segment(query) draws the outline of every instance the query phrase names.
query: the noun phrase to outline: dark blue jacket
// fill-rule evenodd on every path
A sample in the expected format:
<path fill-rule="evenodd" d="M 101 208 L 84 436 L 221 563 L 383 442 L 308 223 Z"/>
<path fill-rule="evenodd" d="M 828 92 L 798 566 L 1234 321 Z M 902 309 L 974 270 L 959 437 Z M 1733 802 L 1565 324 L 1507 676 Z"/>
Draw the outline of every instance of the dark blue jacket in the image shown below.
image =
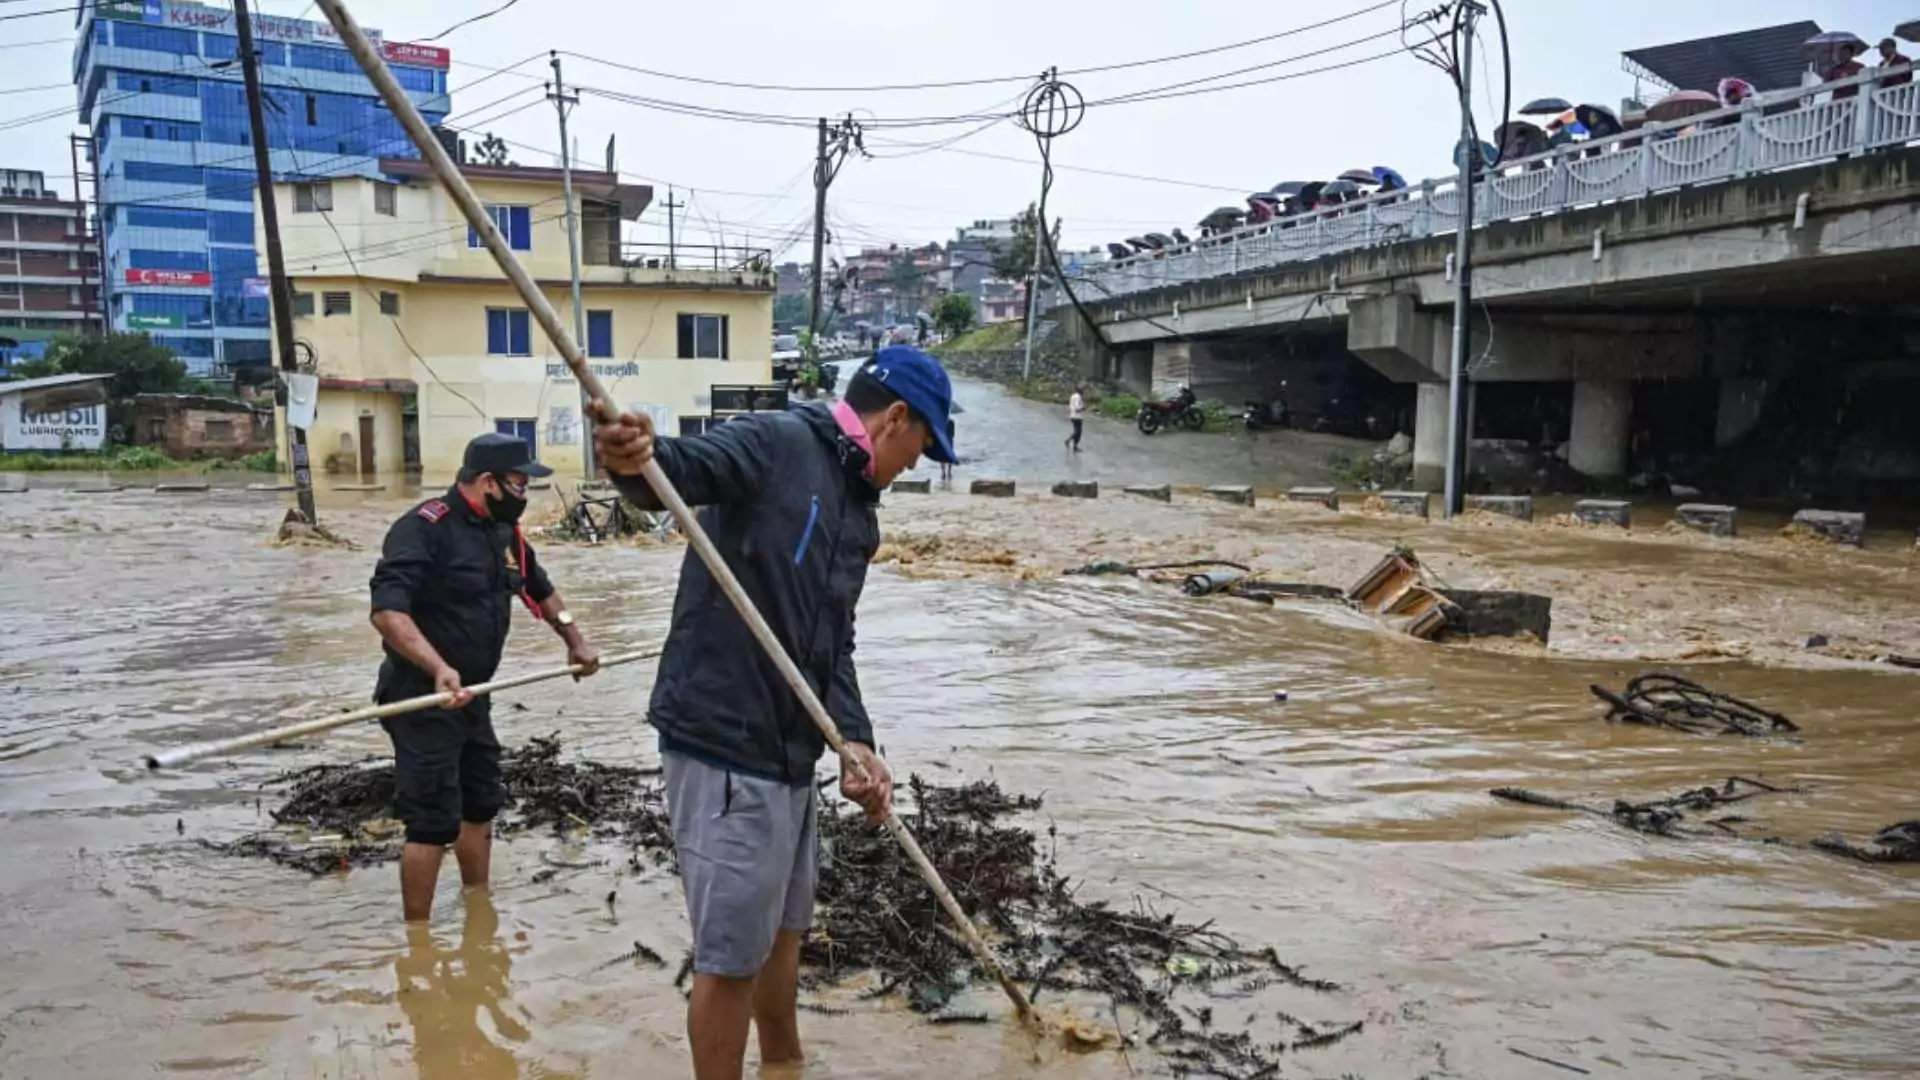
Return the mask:
<path fill-rule="evenodd" d="M 826 407 L 811 406 L 788 412 L 754 414 L 723 423 L 702 436 L 656 441 L 655 459 L 690 506 L 699 507 L 700 522 L 847 739 L 873 745 L 872 727 L 862 702 L 854 665 L 854 613 L 879 538 L 876 488 L 862 475 L 869 456 L 844 435 Z M 763 777 L 809 783 L 825 741 L 698 556 L 690 550 L 684 560 L 669 633 L 650 702 L 649 720 L 672 746 Z M 615 479 L 621 493 L 643 507 L 659 508 L 650 488 L 638 476 Z"/>

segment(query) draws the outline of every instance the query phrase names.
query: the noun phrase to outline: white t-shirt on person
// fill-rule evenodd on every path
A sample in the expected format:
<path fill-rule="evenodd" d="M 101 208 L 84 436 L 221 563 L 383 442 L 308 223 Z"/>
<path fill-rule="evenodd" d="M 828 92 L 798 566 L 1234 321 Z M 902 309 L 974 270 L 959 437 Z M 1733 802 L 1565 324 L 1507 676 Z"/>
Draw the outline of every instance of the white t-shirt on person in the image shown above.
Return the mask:
<path fill-rule="evenodd" d="M 1083 419 L 1084 401 L 1082 395 L 1076 391 L 1071 397 L 1069 403 L 1069 418 L 1075 420 Z"/>

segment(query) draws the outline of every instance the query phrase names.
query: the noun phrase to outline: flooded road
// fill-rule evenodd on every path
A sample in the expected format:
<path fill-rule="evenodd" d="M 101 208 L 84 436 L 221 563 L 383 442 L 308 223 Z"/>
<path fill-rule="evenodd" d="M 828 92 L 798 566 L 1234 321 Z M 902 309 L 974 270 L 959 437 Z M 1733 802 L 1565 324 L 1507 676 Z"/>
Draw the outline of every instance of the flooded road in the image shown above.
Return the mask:
<path fill-rule="evenodd" d="M 1798 841 L 1920 817 L 1920 678 L 1888 669 L 1713 664 L 1685 671 L 1796 718 L 1799 741 L 1711 739 L 1602 723 L 1588 683 L 1621 684 L 1645 664 L 1607 652 L 1620 629 L 1871 614 L 1873 595 L 1912 596 L 1909 564 L 1870 553 L 1795 561 L 1774 547 L 1599 538 L 1567 530 L 1426 526 L 1278 509 L 940 496 L 888 501 L 888 535 L 947 538 L 948 554 L 874 569 L 861 613 L 860 679 L 894 769 L 944 781 L 987 776 L 1048 801 L 1031 826 L 1058 825 L 1059 859 L 1082 893 L 1204 919 L 1346 989 L 1286 999 L 1285 1010 L 1311 1023 L 1367 1022 L 1360 1037 L 1289 1057 L 1290 1077 L 1550 1077 L 1571 1075 L 1524 1053 L 1619 1077 L 1911 1077 L 1920 1047 L 1920 867 L 1855 865 L 1796 846 L 1641 837 L 1596 818 L 1493 801 L 1487 789 L 1510 784 L 1588 803 L 1651 798 L 1741 774 L 1803 789 L 1742 805 L 1759 829 Z M 407 495 L 325 498 L 326 520 L 363 551 L 269 546 L 284 495 L 75 495 L 38 488 L 0 498 L 0 601 L 8 615 L 0 682 L 0 1077 L 538 1078 L 686 1075 L 682 1004 L 669 971 L 613 962 L 637 940 L 675 959 L 689 940 L 675 882 L 657 870 L 633 875 L 617 852 L 537 836 L 497 845 L 492 904 L 468 907 L 444 878 L 430 940 L 406 935 L 391 866 L 319 878 L 205 851 L 197 839 L 226 840 L 266 824 L 257 785 L 285 768 L 381 753 L 377 727 L 154 776 L 138 766 L 143 752 L 360 704 L 379 658 L 365 612 L 372 549 Z M 1419 645 L 1329 606 L 1200 601 L 1134 579 L 1058 577 L 1057 569 L 1095 558 L 1235 552 L 1306 578 L 1338 580 L 1405 536 L 1446 576 L 1566 584 L 1552 648 L 1511 654 Z M 847 1000 L 848 1017 L 802 1016 L 816 1077 L 1107 1078 L 1168 1074 L 1151 1051 L 1034 1060 L 1012 1025 L 929 1027 L 892 1003 Z M 603 652 L 651 641 L 665 630 L 682 547 L 543 549 L 554 578 Z M 651 670 L 641 663 L 587 681 L 503 695 L 494 712 L 504 741 L 560 731 L 573 755 L 651 764 L 654 741 L 640 719 Z M 502 673 L 558 665 L 558 641 L 522 619 Z M 1677 608 L 1650 622 L 1613 573 L 1665 585 Z M 1015 565 L 967 560 L 971 544 L 1010 549 Z"/>

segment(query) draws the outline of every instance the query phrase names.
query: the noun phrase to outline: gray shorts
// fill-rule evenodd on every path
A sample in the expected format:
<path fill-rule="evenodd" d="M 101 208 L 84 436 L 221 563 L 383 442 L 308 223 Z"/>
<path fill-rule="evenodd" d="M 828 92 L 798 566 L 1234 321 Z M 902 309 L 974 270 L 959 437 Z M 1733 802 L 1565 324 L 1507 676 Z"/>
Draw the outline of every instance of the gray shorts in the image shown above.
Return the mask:
<path fill-rule="evenodd" d="M 753 978 L 770 955 L 778 929 L 803 932 L 811 927 L 818 870 L 818 839 L 815 791 L 811 783 L 799 786 L 737 774 L 673 752 L 662 752 L 664 786 L 694 940 L 694 972 L 732 978 Z"/>

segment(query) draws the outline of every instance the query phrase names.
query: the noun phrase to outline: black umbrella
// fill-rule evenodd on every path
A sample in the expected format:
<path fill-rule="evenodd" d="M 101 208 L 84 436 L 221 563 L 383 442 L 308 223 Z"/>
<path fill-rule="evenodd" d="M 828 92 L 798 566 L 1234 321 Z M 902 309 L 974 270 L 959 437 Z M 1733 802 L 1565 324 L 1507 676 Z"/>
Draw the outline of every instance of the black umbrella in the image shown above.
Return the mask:
<path fill-rule="evenodd" d="M 1198 222 L 1200 227 L 1216 229 L 1231 226 L 1244 217 L 1245 212 L 1238 207 L 1217 207 Z"/>
<path fill-rule="evenodd" d="M 1303 206 L 1309 207 L 1318 200 L 1327 182 L 1314 181 L 1302 184 L 1294 197 L 1298 199 Z"/>
<path fill-rule="evenodd" d="M 1380 182 L 1374 170 L 1370 168 L 1356 168 L 1345 171 L 1339 175 L 1338 180 L 1362 185 L 1371 185 Z"/>
<path fill-rule="evenodd" d="M 1173 245 L 1177 242 L 1168 235 L 1156 232 L 1147 234 L 1145 238 L 1156 251 Z"/>
<path fill-rule="evenodd" d="M 1910 42 L 1920 43 L 1920 18 L 1897 25 L 1894 30 L 1894 35 L 1904 40 Z"/>
<path fill-rule="evenodd" d="M 1504 162 L 1544 152 L 1548 149 L 1548 140 L 1543 130 L 1531 122 L 1515 120 L 1504 124 L 1494 131 L 1493 143 L 1500 148 L 1499 153 Z"/>
<path fill-rule="evenodd" d="M 1154 246 L 1144 237 L 1136 236 L 1128 238 L 1125 242 L 1133 247 L 1137 253 L 1152 250 Z"/>
<path fill-rule="evenodd" d="M 1360 193 L 1360 186 L 1352 180 L 1344 179 L 1337 179 L 1326 184 L 1321 189 L 1321 197 L 1331 197 L 1350 198 Z"/>
<path fill-rule="evenodd" d="M 1118 259 L 1128 258 L 1133 252 L 1126 244 L 1109 242 L 1106 247 L 1111 258 Z"/>
<path fill-rule="evenodd" d="M 1275 185 L 1270 189 L 1271 193 L 1282 197 L 1299 195 L 1309 182 L 1295 181 L 1283 181 Z"/>
<path fill-rule="evenodd" d="M 1519 111 L 1521 115 L 1556 115 L 1573 108 L 1572 104 L 1563 99 L 1555 97 L 1547 97 L 1532 101 L 1523 106 Z"/>
<path fill-rule="evenodd" d="M 1253 192 L 1246 197 L 1247 203 L 1265 203 L 1271 205 L 1278 205 L 1284 197 L 1268 192 Z"/>
<path fill-rule="evenodd" d="M 1606 107 L 1593 104 L 1583 104 L 1575 107 L 1575 120 L 1587 129 L 1591 138 L 1603 138 L 1620 133 L 1626 129 L 1616 114 Z"/>

